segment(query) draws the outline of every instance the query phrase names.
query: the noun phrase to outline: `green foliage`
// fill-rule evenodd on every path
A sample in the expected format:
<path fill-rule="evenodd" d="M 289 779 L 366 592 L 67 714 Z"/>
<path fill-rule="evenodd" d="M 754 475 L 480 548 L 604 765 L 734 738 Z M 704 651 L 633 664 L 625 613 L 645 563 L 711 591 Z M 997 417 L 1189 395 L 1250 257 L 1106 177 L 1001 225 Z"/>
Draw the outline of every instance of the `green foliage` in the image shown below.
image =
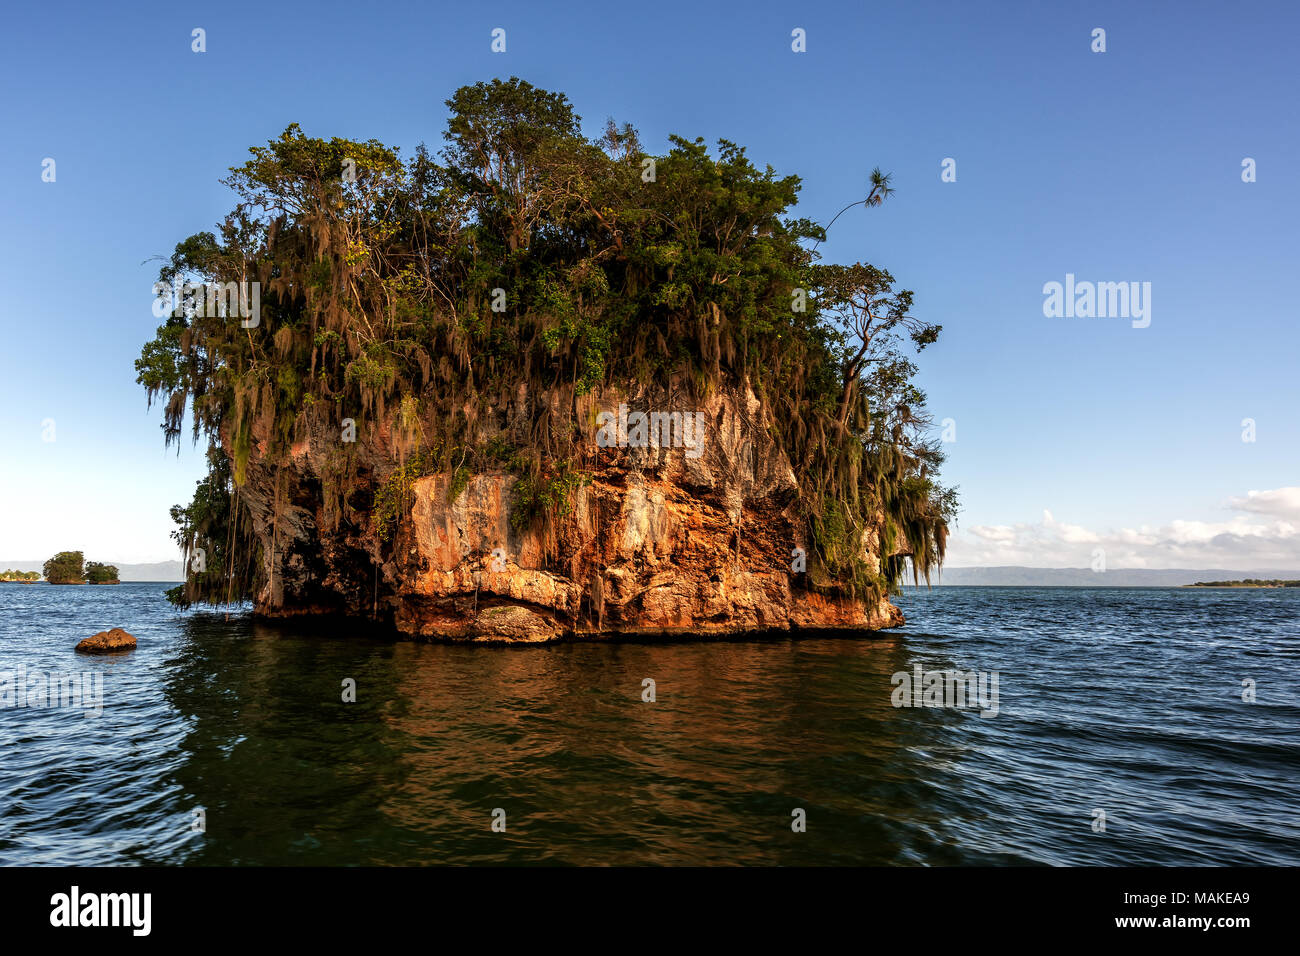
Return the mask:
<path fill-rule="evenodd" d="M 207 454 L 209 473 L 197 483 L 194 496 L 188 505 L 174 505 L 169 513 L 176 527 L 172 534 L 174 541 L 181 547 L 187 574 L 184 584 L 167 592 L 167 599 L 177 607 L 186 608 L 197 602 L 216 605 L 237 603 L 251 598 L 250 572 L 257 556 L 249 552 L 250 540 L 247 517 L 238 513 L 231 461 L 219 448 L 211 446 Z"/>
<path fill-rule="evenodd" d="M 431 473 L 433 466 L 433 457 L 427 453 L 421 453 L 412 457 L 390 474 L 375 494 L 373 508 L 374 521 L 380 540 L 386 543 L 391 542 L 397 527 L 410 504 L 410 492 L 415 481 Z"/>
<path fill-rule="evenodd" d="M 119 573 L 117 567 L 110 565 L 92 561 L 85 564 L 85 581 L 90 584 L 98 584 L 119 583 Z"/>
<path fill-rule="evenodd" d="M 81 551 L 65 551 L 57 554 L 44 563 L 44 576 L 50 584 L 79 584 L 84 583 L 85 577 L 83 568 L 84 556 Z"/>
<path fill-rule="evenodd" d="M 568 461 L 561 461 L 548 471 L 536 475 L 526 474 L 517 480 L 513 490 L 513 504 L 510 515 L 511 526 L 517 532 L 524 532 L 540 521 L 560 519 L 568 515 L 573 507 L 573 492 L 591 482 L 590 474 L 575 470 Z"/>
<path fill-rule="evenodd" d="M 33 571 L 16 571 L 7 569 L 0 574 L 0 582 L 30 582 L 39 581 L 42 573 Z"/>
<path fill-rule="evenodd" d="M 807 529 L 824 572 L 813 587 L 894 587 L 903 559 L 886 561 L 882 578 L 861 563 L 862 537 L 872 527 L 908 553 L 915 575 L 939 564 L 956 497 L 933 480 L 942 461 L 904 345 L 919 351 L 936 340 L 940 328 L 912 316 L 912 292 L 895 288 L 892 275 L 867 264 L 823 265 L 805 242 L 825 238 L 824 228 L 791 215 L 801 181 L 755 165 L 736 143 L 671 137 L 667 153 L 648 154 L 631 126 L 609 123 L 599 139 L 586 139 L 568 99 L 514 78 L 466 86 L 454 94 L 440 163 L 422 146 L 407 160 L 378 142 L 308 138 L 296 124 L 231 170 L 227 182 L 240 201 L 216 233 L 200 233 L 180 243 L 160 271 L 160 281 L 258 281 L 262 319 L 255 329 L 190 309 L 167 319 L 136 362 L 137 380 L 164 405 L 164 437 L 177 441 L 187 412 L 213 451 L 211 480 L 176 517 L 187 536 L 201 528 L 254 568 L 237 501 L 255 451 L 269 465 L 286 462 L 292 443 L 324 409 L 359 421 L 395 421 L 393 447 L 402 464 L 374 494 L 372 517 L 382 542 L 391 543 L 414 479 L 437 470 L 452 474 L 447 493 L 458 496 L 473 474 L 505 465 L 517 474 L 518 527 L 563 514 L 580 473 L 575 461 L 587 426 L 578 408 L 585 392 L 638 383 L 682 381 L 698 396 L 747 380 L 774 416 L 774 430 L 796 468 Z M 220 583 L 189 591 L 246 593 L 252 585 L 223 558 Z M 877 169 L 863 205 L 877 206 L 893 189 Z M 350 483 L 343 474 L 333 485 L 344 496 Z"/>
<path fill-rule="evenodd" d="M 453 503 L 467 488 L 473 473 L 469 467 L 462 465 L 455 470 L 449 483 L 446 499 L 448 504 Z"/>

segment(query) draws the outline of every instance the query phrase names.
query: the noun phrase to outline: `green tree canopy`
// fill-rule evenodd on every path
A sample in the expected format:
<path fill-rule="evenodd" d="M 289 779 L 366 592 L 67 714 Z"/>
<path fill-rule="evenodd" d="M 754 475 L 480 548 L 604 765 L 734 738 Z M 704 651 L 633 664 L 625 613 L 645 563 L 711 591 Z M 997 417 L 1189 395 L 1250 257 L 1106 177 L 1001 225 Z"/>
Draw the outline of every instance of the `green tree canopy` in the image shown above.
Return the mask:
<path fill-rule="evenodd" d="M 44 563 L 44 575 L 47 581 L 53 584 L 71 584 L 84 582 L 83 566 L 84 558 L 82 551 L 65 551 L 57 554 Z"/>
<path fill-rule="evenodd" d="M 119 573 L 117 567 L 110 565 L 92 561 L 87 563 L 85 567 L 85 578 L 88 583 L 95 584 L 100 584 L 119 581 Z"/>
<path fill-rule="evenodd" d="M 6 569 L 4 572 L 0 573 L 0 581 L 12 582 L 17 581 L 30 581 L 39 580 L 42 575 L 38 572 L 29 572 Z"/>

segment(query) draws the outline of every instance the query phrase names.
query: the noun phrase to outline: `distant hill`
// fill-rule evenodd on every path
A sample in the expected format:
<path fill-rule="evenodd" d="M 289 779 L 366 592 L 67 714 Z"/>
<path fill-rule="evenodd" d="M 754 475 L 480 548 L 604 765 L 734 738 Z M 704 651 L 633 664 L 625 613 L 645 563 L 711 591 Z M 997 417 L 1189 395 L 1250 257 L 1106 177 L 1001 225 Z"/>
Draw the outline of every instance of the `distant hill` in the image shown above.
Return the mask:
<path fill-rule="evenodd" d="M 1055 586 L 1078 587 L 1174 587 L 1209 581 L 1238 580 L 1246 578 L 1300 578 L 1300 572 L 1288 570 L 1154 569 L 1113 568 L 1099 573 L 1087 568 L 1040 568 L 1017 566 L 996 566 L 992 567 L 946 567 L 930 582 L 936 586 Z"/>
<path fill-rule="evenodd" d="M 118 567 L 119 573 L 119 581 L 126 582 L 155 581 L 160 582 L 179 582 L 184 580 L 183 566 L 180 560 L 140 564 L 128 564 L 109 559 L 102 562 Z M 0 560 L 0 569 L 9 568 L 15 570 L 42 572 L 44 561 L 8 561 Z"/>

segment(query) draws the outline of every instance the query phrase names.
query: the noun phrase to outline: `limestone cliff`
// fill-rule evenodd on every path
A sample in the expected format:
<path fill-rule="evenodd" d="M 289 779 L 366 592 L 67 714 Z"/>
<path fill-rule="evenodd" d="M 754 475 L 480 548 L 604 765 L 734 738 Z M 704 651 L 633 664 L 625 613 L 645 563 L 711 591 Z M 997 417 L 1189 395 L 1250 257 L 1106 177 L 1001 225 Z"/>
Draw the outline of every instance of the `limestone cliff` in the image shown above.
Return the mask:
<path fill-rule="evenodd" d="M 331 612 L 379 618 L 408 635 L 431 638 L 540 642 L 571 636 L 655 635 L 698 636 L 768 631 L 883 628 L 903 624 L 902 614 L 887 600 L 810 587 L 795 550 L 803 548 L 795 471 L 773 432 L 770 415 L 746 382 L 689 405 L 676 390 L 663 386 L 628 394 L 606 391 L 578 399 L 579 419 L 592 424 L 579 437 L 580 466 L 587 479 L 574 487 L 565 507 L 534 522 L 518 521 L 518 478 L 505 469 L 461 476 L 445 471 L 415 476 L 398 504 L 392 529 L 384 535 L 375 499 L 400 466 L 394 449 L 394 415 L 359 430 L 354 443 L 341 440 L 338 422 L 317 415 L 284 464 L 271 463 L 256 446 L 240 496 L 259 547 L 257 611 L 270 616 Z M 601 443 L 596 421 L 616 418 L 620 404 L 634 410 L 659 409 L 697 413 L 700 431 L 679 442 L 680 431 L 650 432 L 645 439 Z M 494 410 L 499 421 L 522 419 L 529 397 L 521 386 L 515 407 Z M 861 543 L 870 566 L 877 566 L 878 537 L 870 532 Z M 331 499 L 342 480 L 341 514 Z"/>

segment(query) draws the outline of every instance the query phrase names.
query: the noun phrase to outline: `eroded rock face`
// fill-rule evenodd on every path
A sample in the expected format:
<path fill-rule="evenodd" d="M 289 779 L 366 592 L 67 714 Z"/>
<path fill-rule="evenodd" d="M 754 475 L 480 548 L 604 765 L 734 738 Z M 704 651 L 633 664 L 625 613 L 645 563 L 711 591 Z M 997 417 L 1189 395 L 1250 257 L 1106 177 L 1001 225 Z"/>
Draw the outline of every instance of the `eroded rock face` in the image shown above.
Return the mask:
<path fill-rule="evenodd" d="M 116 628 L 99 632 L 94 635 L 79 642 L 75 647 L 75 652 L 91 654 L 101 654 L 123 652 L 134 649 L 137 643 L 136 638 L 121 628 Z"/>
<path fill-rule="evenodd" d="M 351 454 L 359 475 L 372 492 L 395 467 L 384 432 L 342 447 L 333 423 L 322 423 L 294 451 L 291 466 L 281 471 L 254 460 L 244 492 L 266 560 L 266 581 L 257 598 L 258 611 L 273 616 L 332 611 L 385 618 L 406 634 L 435 638 L 538 642 L 574 635 L 717 635 L 774 630 L 875 629 L 903 624 L 902 614 L 885 599 L 876 604 L 807 591 L 792 567 L 792 551 L 805 545 L 795 513 L 796 479 L 786 454 L 770 436 L 770 420 L 750 388 L 716 392 L 699 407 L 686 408 L 663 390 L 635 395 L 607 394 L 583 400 L 593 423 L 579 466 L 593 478 L 572 492 L 568 513 L 517 531 L 510 518 L 518 503 L 517 478 L 510 473 L 477 474 L 454 496 L 449 473 L 418 478 L 391 544 L 379 541 L 367 494 L 353 496 L 359 511 L 329 531 L 320 492 L 337 472 L 340 455 Z M 664 419 L 646 434 L 637 430 L 635 410 L 697 412 L 698 436 Z M 276 481 L 281 481 L 278 517 L 273 521 Z M 602 440 L 597 421 L 609 423 Z"/>

